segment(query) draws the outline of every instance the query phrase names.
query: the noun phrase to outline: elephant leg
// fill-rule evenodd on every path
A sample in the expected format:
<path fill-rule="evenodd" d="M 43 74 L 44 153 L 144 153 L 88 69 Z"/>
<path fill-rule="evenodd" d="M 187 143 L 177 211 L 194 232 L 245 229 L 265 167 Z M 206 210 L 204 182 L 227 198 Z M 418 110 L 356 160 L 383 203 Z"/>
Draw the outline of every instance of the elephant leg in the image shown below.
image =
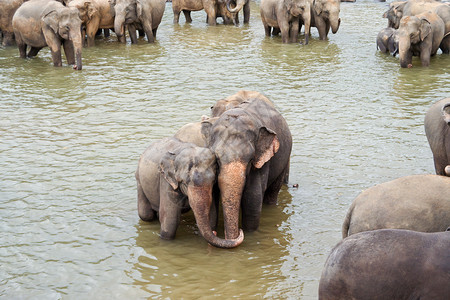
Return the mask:
<path fill-rule="evenodd" d="M 42 48 L 43 47 L 31 47 L 31 48 L 28 52 L 27 57 L 31 58 L 36 56 L 38 53 Z"/>
<path fill-rule="evenodd" d="M 177 202 L 181 202 L 180 198 L 184 197 L 178 192 L 174 191 L 168 182 L 163 178 L 161 178 L 160 183 L 160 200 L 159 215 L 159 219 L 161 226 L 160 237 L 163 239 L 173 239 L 175 236 L 177 228 L 180 222 L 181 216 L 181 208 L 177 204 Z"/>
<path fill-rule="evenodd" d="M 137 186 L 138 208 L 138 214 L 140 218 L 144 221 L 153 221 L 156 217 L 156 212 L 153 210 L 149 201 L 145 195 L 143 190 L 139 182 L 137 182 Z"/>
<path fill-rule="evenodd" d="M 268 38 L 269 36 L 270 38 L 271 34 L 272 27 L 271 27 L 266 24 L 264 24 L 265 34 Z"/>
<path fill-rule="evenodd" d="M 181 12 L 182 11 L 175 8 L 173 8 L 173 16 L 174 14 L 173 20 L 173 24 L 179 24 L 179 17 Z"/>
<path fill-rule="evenodd" d="M 103 32 L 105 38 L 110 37 L 110 29 L 103 29 Z"/>
<path fill-rule="evenodd" d="M 95 17 L 90 20 L 86 27 L 87 43 L 87 47 L 91 47 L 95 45 L 95 37 L 98 31 L 99 24 L 100 20 L 98 17 Z"/>
<path fill-rule="evenodd" d="M 219 206 L 220 195 L 220 191 L 217 185 L 216 184 L 213 188 L 213 199 L 211 204 L 210 213 L 210 225 L 212 229 L 212 230 L 216 230 L 217 226 L 218 226 Z"/>
<path fill-rule="evenodd" d="M 137 37 L 136 28 L 134 24 L 128 24 L 127 27 L 128 25 L 128 30 L 132 44 L 137 44 L 138 40 L 137 42 Z"/>
<path fill-rule="evenodd" d="M 443 54 L 449 54 L 450 52 L 450 33 L 446 33 L 448 34 L 442 41 L 440 45 L 440 49 L 441 49 Z"/>
<path fill-rule="evenodd" d="M 75 63 L 75 56 L 73 42 L 70 40 L 64 40 L 63 45 L 64 50 L 66 58 L 67 61 L 69 65 L 74 65 Z"/>
<path fill-rule="evenodd" d="M 147 35 L 147 39 L 148 43 L 154 43 L 155 39 L 155 35 L 153 34 L 152 25 L 152 18 L 150 17 L 151 18 L 146 18 L 142 24 L 146 35 Z"/>
<path fill-rule="evenodd" d="M 247 1 L 243 8 L 244 20 L 244 24 L 248 24 L 250 19 L 250 6 L 249 1 Z"/>
<path fill-rule="evenodd" d="M 288 43 L 289 41 L 289 25 L 287 21 L 282 21 L 284 22 L 280 22 L 280 28 L 282 40 L 283 43 Z"/>
<path fill-rule="evenodd" d="M 236 13 L 234 18 L 234 22 L 236 26 L 239 25 L 239 17 L 238 13 Z"/>
<path fill-rule="evenodd" d="M 251 173 L 247 176 L 246 183 L 242 196 L 241 202 L 242 216 L 242 226 L 244 231 L 254 231 L 258 229 L 259 225 L 262 207 L 263 199 L 263 192 L 266 179 L 267 176 L 263 176 L 264 172 L 258 170 Z"/>
<path fill-rule="evenodd" d="M 278 195 L 282 185 L 285 183 L 286 177 L 288 177 L 289 170 L 289 166 L 288 165 L 275 180 L 275 181 L 268 186 L 265 192 L 264 197 L 263 203 L 266 204 L 273 205 L 277 204 Z"/>
<path fill-rule="evenodd" d="M 16 43 L 18 47 L 19 51 L 20 58 L 26 58 L 26 55 L 27 45 L 25 44 L 20 36 L 21 35 L 16 35 Z"/>
<path fill-rule="evenodd" d="M 185 17 L 186 23 L 192 23 L 191 12 L 192 11 L 184 10 L 183 9 L 183 13 Z"/>
<path fill-rule="evenodd" d="M 277 28 L 274 27 L 272 31 L 272 35 L 275 36 L 279 35 L 281 31 L 279 30 L 281 29 Z"/>
<path fill-rule="evenodd" d="M 422 48 L 420 53 L 420 57 L 421 63 L 423 67 L 428 67 L 430 63 L 431 51 L 431 45 L 430 47 Z"/>

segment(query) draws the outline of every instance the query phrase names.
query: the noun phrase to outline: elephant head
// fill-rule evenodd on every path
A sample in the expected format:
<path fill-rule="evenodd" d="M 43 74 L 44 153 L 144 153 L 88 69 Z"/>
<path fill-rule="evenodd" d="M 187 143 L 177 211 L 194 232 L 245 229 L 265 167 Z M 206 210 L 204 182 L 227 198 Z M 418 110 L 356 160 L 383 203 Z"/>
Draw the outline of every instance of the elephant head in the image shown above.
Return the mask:
<path fill-rule="evenodd" d="M 232 248 L 241 244 L 244 238 L 242 230 L 236 239 L 222 239 L 217 237 L 211 229 L 210 218 L 210 211 L 213 194 L 213 187 L 216 181 L 217 164 L 215 155 L 210 149 L 199 147 L 191 147 L 182 149 L 179 153 L 167 152 L 161 160 L 160 166 L 160 170 L 164 178 L 174 190 L 180 189 L 183 194 L 188 196 L 189 205 L 193 210 L 197 225 L 202 235 L 211 245 L 222 248 Z"/>
<path fill-rule="evenodd" d="M 114 20 L 114 30 L 117 36 L 120 38 L 125 36 L 125 25 L 130 24 L 138 20 L 138 0 L 111 0 L 111 6 L 114 10 L 115 19 Z"/>
<path fill-rule="evenodd" d="M 73 48 L 75 53 L 76 65 L 73 67 L 78 70 L 82 70 L 82 59 L 81 55 L 82 53 L 81 20 L 79 17 L 79 12 L 77 8 L 73 7 L 60 7 L 62 8 L 57 8 L 45 13 L 42 19 L 45 24 L 48 25 L 55 34 L 65 40 L 69 41 L 73 44 Z M 66 56 L 68 55 L 66 52 Z"/>
<path fill-rule="evenodd" d="M 339 28 L 341 20 L 339 17 L 340 9 L 340 0 L 314 0 L 313 5 L 314 13 L 321 18 L 329 23 L 333 34 L 337 32 Z"/>
<path fill-rule="evenodd" d="M 239 107 L 227 111 L 221 115 L 219 119 L 212 124 L 207 121 L 202 122 L 202 133 L 206 138 L 208 146 L 215 154 L 219 167 L 218 183 L 221 194 L 221 198 L 224 218 L 225 238 L 230 239 L 237 238 L 239 234 L 239 219 L 240 203 L 247 176 L 252 169 L 261 169 L 265 163 L 270 160 L 278 150 L 280 145 L 275 132 L 268 128 L 264 127 L 256 116 Z"/>
<path fill-rule="evenodd" d="M 389 8 L 383 15 L 383 18 L 387 18 L 388 20 L 388 27 L 391 27 L 395 29 L 399 29 L 400 21 L 403 16 L 403 9 L 407 2 L 405 1 L 398 1 L 390 3 Z"/>
<path fill-rule="evenodd" d="M 79 16 L 83 23 L 84 24 L 85 24 L 93 18 L 98 12 L 91 0 L 87 0 L 80 2 L 73 1 L 67 6 L 72 6 L 76 7 L 79 11 Z"/>
<path fill-rule="evenodd" d="M 401 19 L 400 24 L 398 31 L 399 41 L 399 54 L 400 64 L 402 68 L 411 67 L 412 65 L 412 57 L 414 53 L 414 47 L 423 42 L 432 31 L 431 23 L 427 19 L 423 17 L 420 18 L 416 16 L 406 16 Z"/>

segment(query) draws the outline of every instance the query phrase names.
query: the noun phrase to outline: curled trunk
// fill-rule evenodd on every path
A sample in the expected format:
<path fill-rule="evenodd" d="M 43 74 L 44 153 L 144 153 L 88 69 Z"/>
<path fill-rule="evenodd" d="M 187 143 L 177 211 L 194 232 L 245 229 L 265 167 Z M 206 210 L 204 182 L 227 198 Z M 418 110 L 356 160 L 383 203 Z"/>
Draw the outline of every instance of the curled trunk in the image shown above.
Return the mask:
<path fill-rule="evenodd" d="M 222 239 L 216 236 L 213 232 L 211 228 L 209 217 L 210 210 L 212 199 L 212 187 L 202 187 L 188 186 L 188 193 L 189 203 L 194 213 L 195 218 L 199 229 L 203 237 L 212 245 L 216 247 L 223 248 L 233 248 L 239 246 L 243 242 L 244 236 L 242 230 L 240 230 L 239 235 L 236 236 L 236 238 L 228 239 Z"/>
<path fill-rule="evenodd" d="M 227 8 L 230 13 L 238 13 L 243 7 L 245 3 L 245 0 L 238 0 L 235 7 L 233 8 L 231 8 L 231 0 L 227 0 L 226 4 Z"/>

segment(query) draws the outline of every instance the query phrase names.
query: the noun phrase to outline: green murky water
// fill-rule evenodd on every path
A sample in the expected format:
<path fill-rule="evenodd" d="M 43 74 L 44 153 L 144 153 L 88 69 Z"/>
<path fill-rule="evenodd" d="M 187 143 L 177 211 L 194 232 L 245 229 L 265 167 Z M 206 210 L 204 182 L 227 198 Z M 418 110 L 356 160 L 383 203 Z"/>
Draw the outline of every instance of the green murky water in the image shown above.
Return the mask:
<path fill-rule="evenodd" d="M 386 2 L 359 1 L 341 4 L 341 27 L 336 35 L 330 34 L 329 41 L 319 41 L 317 31 L 313 29 L 310 45 L 283 45 L 280 38 L 265 38 L 259 14 L 259 2 L 252 2 L 251 21 L 248 26 L 206 26 L 204 12 L 193 13 L 193 24 L 173 25 L 171 3 L 167 4 L 163 21 L 159 29 L 156 44 L 120 45 L 113 38 L 96 41 L 96 47 L 83 50 L 83 71 L 74 71 L 70 67 L 54 68 L 47 48 L 33 60 L 21 60 L 16 48 L 0 49 L 0 290 L 1 298 L 70 299 L 181 299 L 237 298 L 242 299 L 316 299 L 318 283 L 323 264 L 330 250 L 340 239 L 340 227 L 348 206 L 362 189 L 405 175 L 435 172 L 423 127 L 424 113 L 433 102 L 450 95 L 450 57 L 444 54 L 434 57 L 429 68 L 420 68 L 418 58 L 413 69 L 400 69 L 398 59 L 376 52 L 375 36 L 388 22 L 381 17 L 387 6 Z M 264 206 L 261 226 L 257 232 L 248 234 L 240 247 L 230 250 L 212 248 L 200 237 L 192 214 L 185 215 L 174 242 L 159 240 L 159 223 L 142 223 L 137 216 L 134 172 L 139 156 L 152 141 L 172 134 L 185 123 L 197 121 L 215 101 L 242 89 L 257 90 L 271 98 L 289 123 L 294 139 L 289 186 L 280 191 L 278 206 Z"/>

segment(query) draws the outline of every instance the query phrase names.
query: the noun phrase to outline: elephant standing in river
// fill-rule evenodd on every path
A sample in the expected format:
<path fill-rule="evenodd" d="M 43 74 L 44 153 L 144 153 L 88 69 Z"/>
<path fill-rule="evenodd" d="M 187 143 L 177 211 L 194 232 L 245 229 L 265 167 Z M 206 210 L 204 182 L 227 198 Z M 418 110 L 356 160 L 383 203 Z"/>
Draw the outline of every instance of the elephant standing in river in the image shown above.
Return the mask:
<path fill-rule="evenodd" d="M 386 228 L 397 229 L 405 229 L 424 232 L 432 232 L 445 231 L 450 225 L 450 178 L 442 176 L 427 174 L 429 175 L 413 175 L 400 178 L 374 186 L 364 191 L 355 198 L 348 211 L 342 227 L 342 237 L 345 238 L 350 235 L 360 232 Z"/>
<path fill-rule="evenodd" d="M 397 29 L 399 29 L 401 17 L 418 15 L 419 14 L 430 11 L 435 13 L 441 18 L 444 23 L 444 37 L 440 44 L 441 51 L 445 54 L 450 54 L 450 6 L 446 4 L 439 1 L 415 0 L 410 0 L 408 1 L 399 1 L 393 2 L 389 5 L 389 9 L 383 14 L 383 17 L 388 19 L 388 26 Z"/>
<path fill-rule="evenodd" d="M 81 57 L 82 49 L 81 24 L 78 9 L 66 7 L 58 1 L 38 0 L 33 0 L 24 3 L 17 10 L 13 18 L 12 22 L 17 45 L 20 53 L 20 57 L 34 57 L 43 47 L 48 46 L 51 51 L 54 66 L 61 66 L 61 45 L 63 45 L 68 64 L 74 65 L 75 70 L 82 70 L 82 59 Z M 27 46 L 31 47 L 30 51 L 26 54 Z"/>
<path fill-rule="evenodd" d="M 435 170 L 438 175 L 450 176 L 450 98 L 445 98 L 433 104 L 426 113 L 424 125 L 427 138 L 433 155 Z"/>
<path fill-rule="evenodd" d="M 26 0 L 0 0 L 0 36 L 3 36 L 2 42 L 2 46 L 13 46 L 15 41 L 14 38 L 14 33 L 12 24 L 12 20 L 13 16 L 16 11 Z"/>
<path fill-rule="evenodd" d="M 205 10 L 207 17 L 207 23 L 210 25 L 217 25 L 216 20 L 218 17 L 222 17 L 224 21 L 224 24 L 233 24 L 233 16 L 227 9 L 225 1 L 226 0 L 172 0 L 172 7 L 174 16 L 173 21 L 174 24 L 178 24 L 181 11 L 183 11 L 187 23 L 191 23 L 192 19 L 190 15 L 191 11 L 196 11 Z"/>
<path fill-rule="evenodd" d="M 430 63 L 430 58 L 436 54 L 439 48 L 444 35 L 445 26 L 441 18 L 436 14 L 430 11 L 413 16 L 406 16 L 401 19 L 398 31 L 399 47 L 399 54 L 400 66 L 403 68 L 412 67 L 412 57 L 419 54 L 422 66 L 427 67 Z"/>
<path fill-rule="evenodd" d="M 384 229 L 359 233 L 344 239 L 334 247 L 326 260 L 319 284 L 319 300 L 378 299 L 393 299 L 400 300 L 419 299 L 448 300 L 450 295 L 450 232 L 426 233 L 395 229 Z"/>
<path fill-rule="evenodd" d="M 300 20 L 303 20 L 305 27 L 305 43 L 308 45 L 311 19 L 311 15 L 310 0 L 261 0 L 260 8 L 261 18 L 265 31 L 266 36 L 271 36 L 271 33 L 276 33 L 281 32 L 282 42 L 285 43 L 294 43 L 298 42 L 298 38 L 300 27 Z"/>
<path fill-rule="evenodd" d="M 114 31 L 120 40 L 125 34 L 125 28 L 127 26 L 132 44 L 137 44 L 137 37 L 136 30 L 144 30 L 148 43 L 153 43 L 155 40 L 158 27 L 161 22 L 165 9 L 166 0 L 111 0 L 111 7 L 113 8 L 115 16 L 114 23 Z"/>
<path fill-rule="evenodd" d="M 289 163 L 292 144 L 292 137 L 286 121 L 276 109 L 265 101 L 260 99 L 253 99 L 242 103 L 236 107 L 226 111 L 213 123 L 206 121 L 202 122 L 202 133 L 206 138 L 208 146 L 215 154 L 219 165 L 218 185 L 220 190 L 224 219 L 225 239 L 236 239 L 239 235 L 239 217 L 240 207 L 242 210 L 242 226 L 245 231 L 255 231 L 259 226 L 260 216 L 263 202 L 269 204 L 276 204 L 278 193 L 289 171 Z"/>
<path fill-rule="evenodd" d="M 68 3 L 67 7 L 74 7 L 79 10 L 79 14 L 86 31 L 87 39 L 87 46 L 89 47 L 94 46 L 94 40 L 98 29 L 114 29 L 114 13 L 111 8 L 109 0 L 73 0 Z"/>
<path fill-rule="evenodd" d="M 192 208 L 199 229 L 203 237 L 212 245 L 223 248 L 230 248 L 238 246 L 243 240 L 242 230 L 236 239 L 220 239 L 213 232 L 211 227 L 210 212 L 213 199 L 213 190 L 216 179 L 217 162 L 214 153 L 208 148 L 198 147 L 194 144 L 182 142 L 175 138 L 167 138 L 150 145 L 141 156 L 136 173 L 138 200 L 138 213 L 140 218 L 145 221 L 153 221 L 158 215 L 161 226 L 160 236 L 164 239 L 173 239 L 180 221 L 181 214 Z"/>
<path fill-rule="evenodd" d="M 244 24 L 248 24 L 250 19 L 250 0 L 226 0 L 226 4 L 227 8 L 230 13 L 235 14 L 235 24 L 239 24 L 239 19 L 238 15 L 241 10 L 243 9 L 244 20 Z M 231 7 L 233 3 L 234 7 Z"/>
<path fill-rule="evenodd" d="M 341 20 L 339 16 L 340 12 L 340 0 L 312 0 L 311 11 L 311 27 L 316 27 L 319 33 L 320 40 L 326 40 L 330 29 L 331 28 L 333 34 L 337 33 L 340 25 Z M 305 27 L 305 29 L 305 35 L 307 32 Z"/>
<path fill-rule="evenodd" d="M 382 29 L 379 33 L 378 32 L 376 43 L 377 41 L 377 49 L 384 53 L 390 53 L 394 56 L 399 53 L 398 52 L 398 33 L 396 29 L 390 27 Z"/>

